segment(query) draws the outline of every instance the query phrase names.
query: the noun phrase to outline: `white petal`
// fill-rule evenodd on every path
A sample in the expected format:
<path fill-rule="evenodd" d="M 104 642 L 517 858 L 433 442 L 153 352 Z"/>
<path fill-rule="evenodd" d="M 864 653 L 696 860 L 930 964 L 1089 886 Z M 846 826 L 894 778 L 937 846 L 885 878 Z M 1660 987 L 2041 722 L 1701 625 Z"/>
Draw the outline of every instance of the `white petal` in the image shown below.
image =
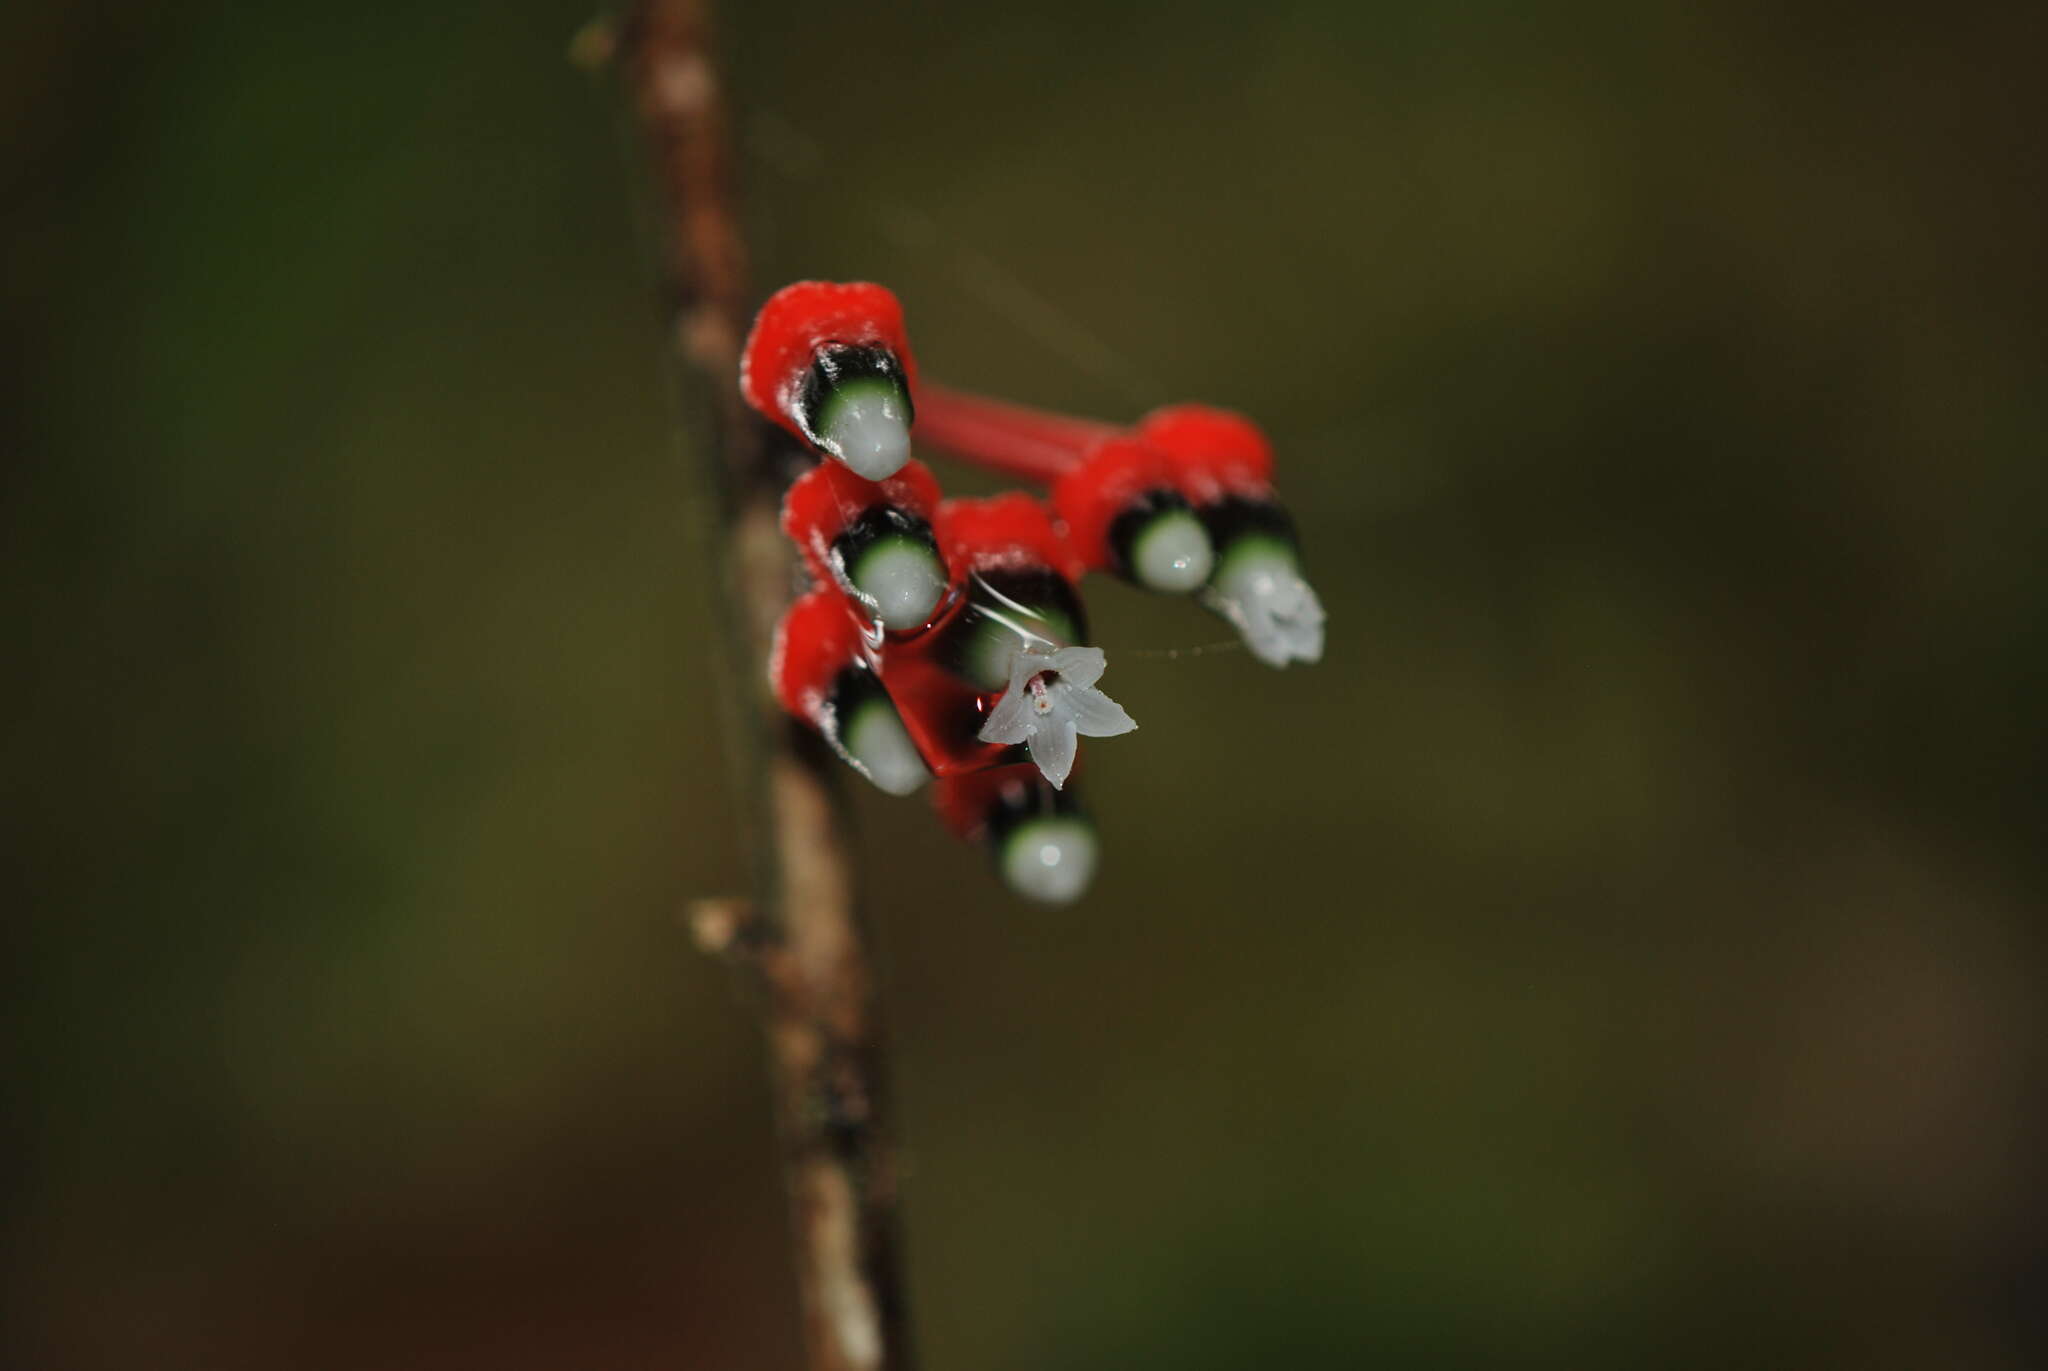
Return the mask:
<path fill-rule="evenodd" d="M 978 734 L 981 741 L 1008 745 L 1025 742 L 1038 726 L 1039 720 L 1028 692 L 1019 681 L 1013 683 L 989 714 Z"/>
<path fill-rule="evenodd" d="M 1020 640 L 1013 649 L 1009 669 L 1009 690 L 1020 692 L 1031 677 L 1054 666 L 1057 653 L 1028 641 Z"/>
<path fill-rule="evenodd" d="M 1047 780 L 1057 789 L 1062 788 L 1072 768 L 1078 748 L 1076 727 L 1072 719 L 1065 716 L 1063 712 L 1056 711 L 1042 719 L 1032 731 L 1029 740 L 1030 756 Z"/>
<path fill-rule="evenodd" d="M 1061 680 L 1075 686 L 1090 687 L 1100 678 L 1106 669 L 1106 656 L 1102 648 L 1091 646 L 1068 646 L 1050 653 L 1037 669 L 1050 669 L 1057 672 Z"/>
<path fill-rule="evenodd" d="M 1291 552 L 1277 548 L 1253 547 L 1240 549 L 1227 558 L 1205 597 L 1211 607 L 1231 621 L 1240 631 L 1251 653 L 1270 666 L 1283 667 L 1292 661 L 1315 662 L 1323 652 L 1325 614 L 1315 594 L 1298 570 Z"/>
<path fill-rule="evenodd" d="M 1072 718 L 1079 734 L 1092 737 L 1110 737 L 1133 731 L 1139 726 L 1120 705 L 1101 691 L 1093 688 L 1068 685 L 1060 689 L 1061 703 Z"/>
<path fill-rule="evenodd" d="M 1008 685 L 977 736 L 984 742 L 1013 744 L 1025 742 L 1041 716 L 1035 708 L 1028 687 L 1029 680 L 1048 667 L 1049 655 L 1034 651 L 1027 645 L 1019 644 L 1010 658 Z"/>
<path fill-rule="evenodd" d="M 1298 582 L 1301 601 L 1291 617 L 1290 631 L 1291 647 L 1296 659 L 1308 663 L 1318 662 L 1323 654 L 1325 613 L 1311 586 L 1304 580 Z"/>

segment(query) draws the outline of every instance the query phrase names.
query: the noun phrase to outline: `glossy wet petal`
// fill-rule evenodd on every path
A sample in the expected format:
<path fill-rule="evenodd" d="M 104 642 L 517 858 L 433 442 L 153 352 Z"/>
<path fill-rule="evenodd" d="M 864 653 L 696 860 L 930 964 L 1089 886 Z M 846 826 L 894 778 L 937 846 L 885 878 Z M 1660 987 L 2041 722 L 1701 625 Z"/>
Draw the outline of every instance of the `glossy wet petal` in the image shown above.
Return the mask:
<path fill-rule="evenodd" d="M 1011 684 L 983 724 L 978 736 L 982 741 L 1008 745 L 1026 742 L 1038 720 L 1032 698 L 1022 682 L 1013 676 Z"/>
<path fill-rule="evenodd" d="M 1050 669 L 1057 672 L 1062 682 L 1072 686 L 1091 687 L 1106 671 L 1106 655 L 1102 649 L 1092 646 L 1068 646 L 1049 653 L 1043 665 L 1037 669 Z"/>
<path fill-rule="evenodd" d="M 1071 771 L 1078 749 L 1078 733 L 1073 719 L 1056 715 L 1042 721 L 1032 730 L 1028 745 L 1031 758 L 1049 783 L 1057 789 L 1062 788 Z"/>
<path fill-rule="evenodd" d="M 1070 687 L 1064 694 L 1064 701 L 1070 710 L 1079 734 L 1093 737 L 1107 737 L 1121 735 L 1139 727 L 1124 708 L 1101 691 L 1088 687 Z"/>
<path fill-rule="evenodd" d="M 1302 576 L 1290 553 L 1257 549 L 1234 558 L 1213 583 L 1207 597 L 1211 606 L 1238 628 L 1252 654 L 1270 666 L 1283 667 L 1294 661 L 1311 663 L 1321 659 L 1324 643 L 1325 613 L 1312 588 Z"/>

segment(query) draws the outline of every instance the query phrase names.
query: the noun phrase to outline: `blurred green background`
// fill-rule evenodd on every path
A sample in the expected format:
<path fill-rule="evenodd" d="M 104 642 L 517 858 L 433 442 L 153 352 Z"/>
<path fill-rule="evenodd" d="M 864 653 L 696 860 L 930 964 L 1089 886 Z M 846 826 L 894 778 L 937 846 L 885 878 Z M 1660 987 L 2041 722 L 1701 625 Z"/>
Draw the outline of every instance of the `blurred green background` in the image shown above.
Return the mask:
<path fill-rule="evenodd" d="M 1102 583 L 1090 602 L 1138 736 L 1095 749 L 1088 783 L 1110 848 L 1092 896 L 1051 913 L 1012 901 L 920 805 L 857 794 L 864 893 L 882 941 L 905 1144 L 913 1313 L 928 1368 L 1586 1365 L 2019 1367 L 2039 1282 L 2043 705 L 2043 357 L 2037 16 L 2024 7 L 1156 3 L 1124 6 L 731 5 L 724 28 L 761 289 L 798 276 L 876 278 L 900 291 L 925 369 L 959 384 L 1111 418 L 1184 397 L 1242 407 L 1272 430 L 1333 632 L 1321 667 L 1272 674 L 1241 653 L 1167 656 L 1228 635 L 1197 609 Z M 36 1367 L 796 1366 L 799 1346 L 755 1020 L 676 922 L 687 900 L 739 886 L 695 482 L 675 438 L 634 146 L 611 87 L 564 59 L 586 5 L 16 7 L 0 23 L 0 422 L 16 700 L 7 722 L 10 1361 Z"/>

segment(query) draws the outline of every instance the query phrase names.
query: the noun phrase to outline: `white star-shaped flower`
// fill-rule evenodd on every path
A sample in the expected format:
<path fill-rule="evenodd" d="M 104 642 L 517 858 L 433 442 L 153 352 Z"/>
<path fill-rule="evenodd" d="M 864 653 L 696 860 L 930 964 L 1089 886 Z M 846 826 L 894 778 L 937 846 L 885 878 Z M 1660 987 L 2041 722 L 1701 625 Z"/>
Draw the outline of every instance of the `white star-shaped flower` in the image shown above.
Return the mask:
<path fill-rule="evenodd" d="M 1061 788 L 1071 770 L 1077 750 L 1077 736 L 1109 737 L 1135 730 L 1136 723 L 1121 706 L 1093 686 L 1106 669 L 1106 654 L 1097 647 L 1073 646 L 1049 650 L 1033 643 L 1018 647 L 1011 663 L 1008 686 L 979 731 L 981 741 L 1009 745 L 1027 743 L 1032 760 L 1055 788 Z"/>

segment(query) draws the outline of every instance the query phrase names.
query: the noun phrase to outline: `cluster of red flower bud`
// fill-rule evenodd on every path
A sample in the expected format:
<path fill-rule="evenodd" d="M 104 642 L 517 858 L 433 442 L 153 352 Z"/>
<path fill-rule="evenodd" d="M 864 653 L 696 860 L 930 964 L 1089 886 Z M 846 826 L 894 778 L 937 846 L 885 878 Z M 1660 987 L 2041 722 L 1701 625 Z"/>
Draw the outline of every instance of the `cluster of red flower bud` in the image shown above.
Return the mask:
<path fill-rule="evenodd" d="M 933 780 L 939 813 L 960 836 L 987 844 L 1007 885 L 1032 899 L 1068 901 L 1084 891 L 1096 867 L 1096 834 L 1068 784 L 1081 738 L 1115 736 L 1137 726 L 1097 685 L 1107 661 L 1090 643 L 1077 580 L 1097 570 L 1161 593 L 1194 595 L 1237 627 L 1252 653 L 1274 666 L 1320 658 L 1324 612 L 1302 574 L 1292 522 L 1272 495 L 1272 446 L 1251 422 L 1227 411 L 1187 404 L 1154 411 L 1129 428 L 1056 415 L 919 383 L 897 298 L 877 284 L 800 282 L 781 289 L 761 310 L 745 348 L 739 384 L 749 405 L 824 458 L 790 486 L 781 520 L 816 584 L 785 613 L 769 670 L 777 699 L 879 788 L 904 795 Z M 943 499 L 934 475 L 910 454 L 916 442 L 986 469 L 1049 486 L 1048 499 L 1017 492 L 982 499 Z"/>

